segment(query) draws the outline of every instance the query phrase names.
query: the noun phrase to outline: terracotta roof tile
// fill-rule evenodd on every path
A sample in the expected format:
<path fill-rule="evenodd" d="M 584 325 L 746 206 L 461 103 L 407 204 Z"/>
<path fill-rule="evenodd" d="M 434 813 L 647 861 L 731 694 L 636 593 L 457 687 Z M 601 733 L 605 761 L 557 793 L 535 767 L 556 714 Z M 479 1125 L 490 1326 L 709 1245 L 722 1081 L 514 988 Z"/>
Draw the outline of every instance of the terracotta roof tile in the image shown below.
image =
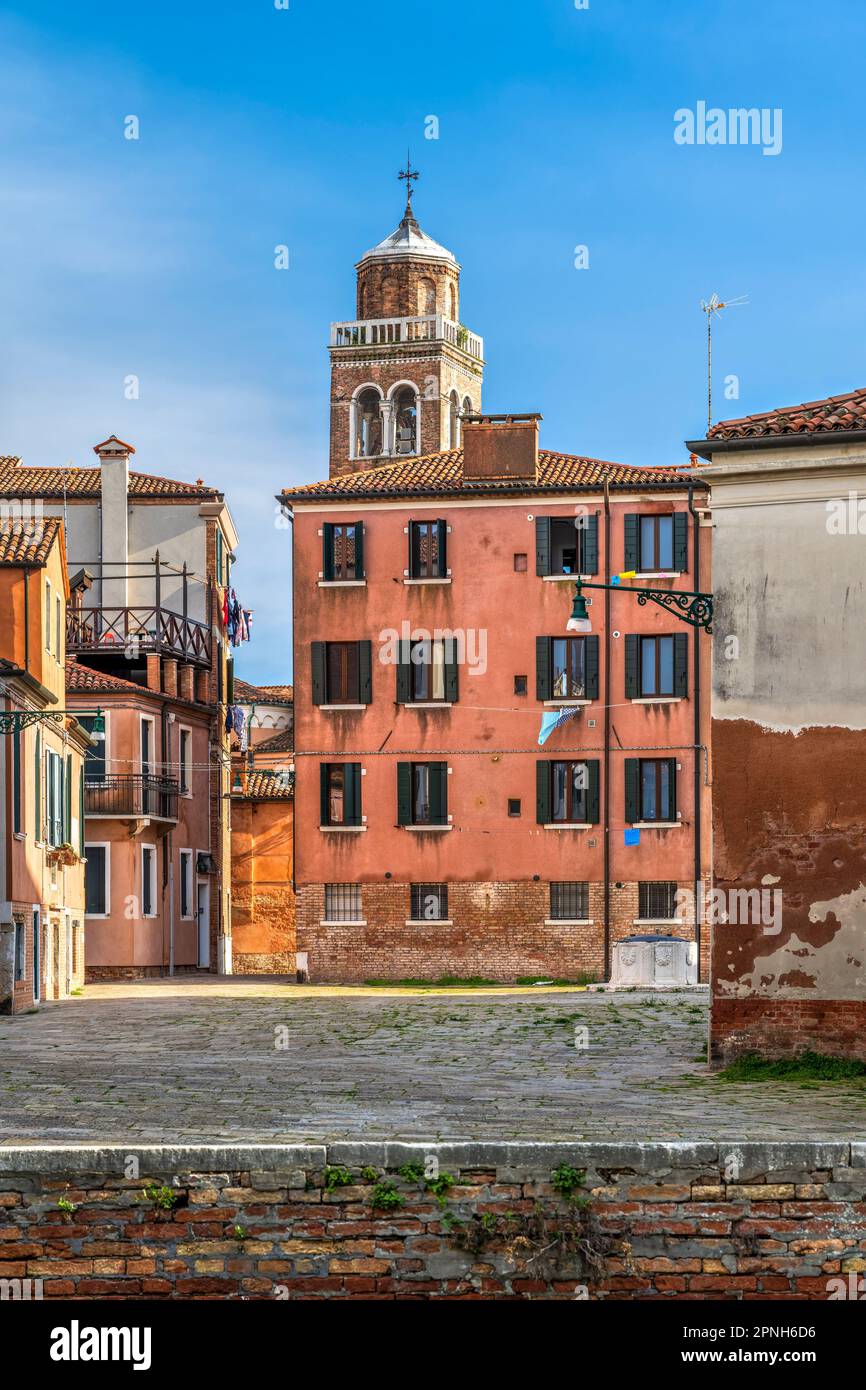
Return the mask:
<path fill-rule="evenodd" d="M 647 467 L 626 465 L 539 449 L 539 465 L 537 478 L 464 478 L 462 448 L 399 461 L 368 470 L 285 490 L 281 495 L 284 500 L 310 500 L 320 497 L 344 498 L 386 496 L 457 495 L 530 493 L 601 489 L 606 479 L 612 489 L 642 488 L 650 485 L 687 486 L 691 475 L 679 467 Z"/>
<path fill-rule="evenodd" d="M 251 771 L 246 776 L 246 791 L 233 788 L 232 796 L 250 800 L 292 800 L 294 792 L 294 773 L 287 770 L 272 770 Z"/>
<path fill-rule="evenodd" d="M 0 496 L 52 498 L 71 497 L 98 497 L 100 492 L 101 467 L 32 467 L 23 465 L 18 457 L 0 456 Z M 130 471 L 129 476 L 129 496 L 135 498 L 185 497 L 198 500 L 216 499 L 222 496 L 219 490 L 200 484 L 182 482 L 162 477 Z"/>
<path fill-rule="evenodd" d="M 293 687 L 289 685 L 254 685 L 241 679 L 236 676 L 234 680 L 235 703 L 284 704 L 291 704 L 293 700 Z"/>
<path fill-rule="evenodd" d="M 281 752 L 293 752 L 293 732 L 290 728 L 278 732 L 262 742 L 256 743 L 252 751 L 256 754 L 260 753 Z"/>
<path fill-rule="evenodd" d="M 859 388 L 848 393 L 797 405 L 778 408 L 762 413 L 739 418 L 720 421 L 709 430 L 707 438 L 711 440 L 729 440 L 759 438 L 796 434 L 817 434 L 866 430 L 866 388 Z"/>
<path fill-rule="evenodd" d="M 81 665 L 73 659 L 68 659 L 66 669 L 66 689 L 68 694 L 83 693 L 127 693 L 131 691 L 145 695 L 149 694 L 148 687 Z"/>
<path fill-rule="evenodd" d="M 3 519 L 0 523 L 0 564 L 12 566 L 21 565 L 43 566 L 46 562 L 51 548 L 61 529 L 61 518 L 50 517 L 35 521 Z"/>

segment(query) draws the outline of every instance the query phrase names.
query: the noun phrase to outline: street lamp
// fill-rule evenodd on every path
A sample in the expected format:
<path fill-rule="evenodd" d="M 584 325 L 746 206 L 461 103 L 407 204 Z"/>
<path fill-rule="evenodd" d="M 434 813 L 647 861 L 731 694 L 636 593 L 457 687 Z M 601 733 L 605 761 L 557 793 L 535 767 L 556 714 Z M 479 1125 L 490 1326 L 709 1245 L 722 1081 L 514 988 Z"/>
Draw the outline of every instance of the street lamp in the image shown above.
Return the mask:
<path fill-rule="evenodd" d="M 615 576 L 613 583 L 605 584 L 578 580 L 575 585 L 573 605 L 571 614 L 566 625 L 566 630 L 581 633 L 591 633 L 591 623 L 587 613 L 587 604 L 582 592 L 584 588 L 618 591 L 624 590 L 638 594 L 637 603 L 644 607 L 649 600 L 672 612 L 680 620 L 694 627 L 703 628 L 708 634 L 712 634 L 713 608 L 713 594 L 704 592 L 660 589 L 620 584 L 620 577 L 632 577 L 633 572 L 624 572 L 624 576 Z"/>
<path fill-rule="evenodd" d="M 566 626 L 566 630 L 579 633 L 591 633 L 591 622 L 587 613 L 586 600 L 581 592 L 581 586 L 579 582 L 575 589 L 572 611 Z"/>

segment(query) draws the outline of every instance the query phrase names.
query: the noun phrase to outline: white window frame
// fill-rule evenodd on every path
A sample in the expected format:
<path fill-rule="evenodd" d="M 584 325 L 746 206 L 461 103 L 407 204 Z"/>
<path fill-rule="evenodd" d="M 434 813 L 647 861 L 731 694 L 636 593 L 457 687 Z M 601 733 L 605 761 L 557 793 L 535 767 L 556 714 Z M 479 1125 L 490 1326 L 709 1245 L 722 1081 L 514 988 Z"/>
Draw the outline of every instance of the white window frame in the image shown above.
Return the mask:
<path fill-rule="evenodd" d="M 62 664 L 62 605 L 60 595 L 55 595 L 55 633 L 56 645 L 55 658 L 58 664 Z"/>
<path fill-rule="evenodd" d="M 155 719 L 151 716 L 141 714 L 139 718 L 139 755 L 138 760 L 140 773 L 144 773 L 143 753 L 144 743 L 142 726 L 146 723 L 150 726 L 150 734 L 149 738 L 150 748 L 150 758 L 148 766 L 149 775 L 154 775 L 155 763 Z"/>
<path fill-rule="evenodd" d="M 178 723 L 178 755 L 177 759 L 179 795 L 192 799 L 193 793 L 192 787 L 193 749 L 192 727 Z M 184 735 L 187 735 L 187 757 L 183 759 L 182 752 Z M 187 786 L 185 791 L 181 790 L 183 783 L 183 773 L 185 769 L 187 774 L 186 779 Z"/>
<path fill-rule="evenodd" d="M 157 918 L 159 914 L 157 907 L 157 847 L 155 843 L 142 843 L 139 863 L 140 867 L 141 907 L 140 918 L 149 920 Z M 152 851 L 152 864 L 150 890 L 152 911 L 146 913 L 144 909 L 145 905 L 145 896 L 144 892 L 145 880 L 145 854 L 147 850 Z"/>
<path fill-rule="evenodd" d="M 195 920 L 196 914 L 196 893 L 194 867 L 194 851 L 190 849 L 180 849 L 179 854 L 180 886 L 180 920 Z M 187 885 L 187 906 L 189 910 L 184 914 L 183 909 L 183 885 L 186 878 Z M 188 866 L 188 876 L 185 875 L 185 865 Z"/>
<path fill-rule="evenodd" d="M 106 920 L 111 914 L 111 842 L 85 841 L 85 860 L 91 848 L 105 850 L 103 891 L 106 909 L 104 913 L 90 913 L 86 911 L 86 887 L 85 891 L 85 918 L 89 920 Z"/>

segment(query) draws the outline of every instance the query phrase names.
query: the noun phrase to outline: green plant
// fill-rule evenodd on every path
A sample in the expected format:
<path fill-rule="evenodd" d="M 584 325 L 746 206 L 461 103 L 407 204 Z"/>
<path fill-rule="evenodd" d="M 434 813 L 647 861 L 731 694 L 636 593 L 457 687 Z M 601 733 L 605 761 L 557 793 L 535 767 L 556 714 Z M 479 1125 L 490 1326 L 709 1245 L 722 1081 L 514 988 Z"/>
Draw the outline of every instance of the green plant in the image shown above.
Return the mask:
<path fill-rule="evenodd" d="M 367 1181 L 375 1182 L 378 1180 L 379 1176 L 378 1170 L 368 1165 L 361 1169 L 361 1176 Z"/>
<path fill-rule="evenodd" d="M 237 1241 L 241 1243 L 247 1240 L 249 1235 L 248 1230 L 239 1224 L 234 1226 L 232 1234 Z"/>
<path fill-rule="evenodd" d="M 175 1189 L 166 1185 L 152 1184 L 144 1188 L 144 1195 L 159 1209 L 167 1211 L 173 1210 L 180 1200 L 180 1193 Z"/>
<path fill-rule="evenodd" d="M 563 1198 L 578 1205 L 589 1206 L 588 1198 L 579 1198 L 576 1191 L 584 1186 L 586 1174 L 585 1170 L 577 1169 L 567 1163 L 562 1163 L 553 1171 L 551 1181 L 554 1188 Z"/>
<path fill-rule="evenodd" d="M 422 1164 L 415 1162 L 410 1162 L 403 1165 L 397 1170 L 399 1176 L 403 1178 L 406 1182 L 420 1182 L 424 1175 L 424 1169 Z"/>
<path fill-rule="evenodd" d="M 426 1180 L 426 1189 L 434 1195 L 440 1207 L 444 1207 L 448 1193 L 455 1184 L 455 1178 L 447 1172 L 440 1172 L 436 1178 Z"/>
<path fill-rule="evenodd" d="M 392 1181 L 382 1180 L 376 1184 L 371 1194 L 371 1205 L 374 1209 L 393 1210 L 401 1208 L 404 1204 L 404 1198 L 395 1188 Z"/>
<path fill-rule="evenodd" d="M 718 1079 L 724 1082 L 787 1081 L 793 1082 L 814 1081 L 838 1082 L 842 1081 L 861 1080 L 866 1076 L 866 1063 L 853 1059 L 837 1058 L 807 1050 L 792 1058 L 773 1060 L 763 1058 L 757 1053 L 743 1054 L 717 1075 Z"/>
<path fill-rule="evenodd" d="M 66 1220 L 70 1220 L 77 1208 L 75 1203 L 65 1197 L 61 1196 L 58 1200 L 57 1204 L 58 1208 L 63 1214 Z"/>
<path fill-rule="evenodd" d="M 325 1170 L 324 1180 L 326 1189 L 330 1191 L 342 1187 L 351 1185 L 352 1179 L 351 1175 L 348 1169 L 338 1166 L 333 1167 L 327 1166 Z"/>

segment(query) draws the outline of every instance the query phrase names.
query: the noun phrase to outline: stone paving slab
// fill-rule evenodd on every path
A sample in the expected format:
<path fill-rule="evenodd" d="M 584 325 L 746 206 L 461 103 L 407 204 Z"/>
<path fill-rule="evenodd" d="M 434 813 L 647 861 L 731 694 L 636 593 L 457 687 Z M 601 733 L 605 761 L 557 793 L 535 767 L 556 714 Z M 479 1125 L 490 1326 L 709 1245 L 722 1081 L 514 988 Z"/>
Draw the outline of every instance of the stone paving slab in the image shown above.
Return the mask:
<path fill-rule="evenodd" d="M 88 986 L 83 997 L 45 1007 L 36 1014 L 0 1018 L 0 1144 L 170 1145 L 344 1144 L 344 1162 L 356 1141 L 428 1141 L 593 1142 L 737 1141 L 749 1166 L 761 1164 L 761 1141 L 824 1141 L 829 1166 L 837 1140 L 852 1141 L 851 1165 L 866 1163 L 866 1088 L 856 1083 L 724 1084 L 706 1068 L 707 1000 L 694 994 L 603 994 L 573 990 L 401 991 L 297 986 L 277 981 L 197 979 Z"/>

